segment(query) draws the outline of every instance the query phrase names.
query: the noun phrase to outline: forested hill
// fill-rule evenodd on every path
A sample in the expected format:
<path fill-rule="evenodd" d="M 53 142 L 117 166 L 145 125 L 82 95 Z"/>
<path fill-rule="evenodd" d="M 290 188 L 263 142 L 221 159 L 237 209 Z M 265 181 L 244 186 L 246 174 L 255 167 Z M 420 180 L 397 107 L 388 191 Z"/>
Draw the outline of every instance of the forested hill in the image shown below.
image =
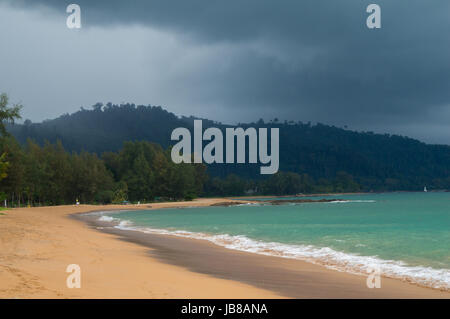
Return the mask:
<path fill-rule="evenodd" d="M 366 190 L 419 190 L 426 186 L 433 189 L 450 189 L 450 146 L 442 145 L 428 145 L 410 138 L 393 135 L 356 132 L 322 124 L 312 125 L 308 123 L 280 122 L 275 120 L 268 123 L 260 122 L 239 125 L 244 128 L 248 126 L 259 127 L 280 127 L 280 171 L 293 172 L 317 179 L 331 179 L 344 172 L 350 175 Z M 23 144 L 29 138 L 41 144 L 46 140 L 53 142 L 60 140 L 68 151 L 79 151 L 84 150 L 100 154 L 106 151 L 118 151 L 125 141 L 146 140 L 160 144 L 165 148 L 170 145 L 170 134 L 175 127 L 191 127 L 193 118 L 180 118 L 160 107 L 144 106 L 136 106 L 132 104 L 116 105 L 109 104 L 105 105 L 97 104 L 90 110 L 82 109 L 76 113 L 64 115 L 56 119 L 37 123 L 26 122 L 22 125 L 9 126 L 9 131 Z M 232 173 L 242 177 L 260 179 L 259 165 L 212 165 L 208 171 L 213 175 L 224 177 Z M 224 125 L 203 120 L 204 127 L 212 126 L 225 127 Z"/>
<path fill-rule="evenodd" d="M 171 130 L 176 127 L 187 125 L 175 115 L 164 110 L 160 107 L 144 106 L 137 106 L 133 104 L 115 105 L 109 103 L 106 105 L 96 104 L 89 110 L 83 109 L 72 114 L 65 114 L 53 120 L 47 120 L 41 123 L 32 123 L 27 121 L 22 125 L 15 125 L 7 129 L 23 144 L 29 138 L 41 144 L 47 141 L 53 143 L 60 139 L 67 151 L 88 151 L 100 154 L 106 151 L 116 151 L 122 148 L 124 141 L 147 140 L 157 143 L 165 148 L 169 146 Z"/>

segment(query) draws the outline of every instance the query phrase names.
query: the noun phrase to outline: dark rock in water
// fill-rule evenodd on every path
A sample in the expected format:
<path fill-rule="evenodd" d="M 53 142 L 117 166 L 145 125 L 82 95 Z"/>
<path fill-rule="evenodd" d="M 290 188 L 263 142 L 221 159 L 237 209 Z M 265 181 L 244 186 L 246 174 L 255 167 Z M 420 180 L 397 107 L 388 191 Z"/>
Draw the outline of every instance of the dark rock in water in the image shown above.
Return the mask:
<path fill-rule="evenodd" d="M 230 201 L 226 202 L 221 202 L 212 204 L 209 206 L 231 206 L 238 205 L 242 204 L 242 202 Z"/>
<path fill-rule="evenodd" d="M 262 200 L 256 203 L 263 204 L 280 205 L 294 203 L 313 203 L 334 202 L 345 202 L 348 200 L 338 199 L 320 199 L 316 200 L 312 199 L 296 199 L 288 200 L 279 199 L 275 200 Z M 209 205 L 212 206 L 219 206 L 223 207 L 239 205 L 243 204 L 243 202 L 241 201 L 224 201 L 226 202 L 221 202 Z M 251 201 L 247 203 L 253 203 Z"/>

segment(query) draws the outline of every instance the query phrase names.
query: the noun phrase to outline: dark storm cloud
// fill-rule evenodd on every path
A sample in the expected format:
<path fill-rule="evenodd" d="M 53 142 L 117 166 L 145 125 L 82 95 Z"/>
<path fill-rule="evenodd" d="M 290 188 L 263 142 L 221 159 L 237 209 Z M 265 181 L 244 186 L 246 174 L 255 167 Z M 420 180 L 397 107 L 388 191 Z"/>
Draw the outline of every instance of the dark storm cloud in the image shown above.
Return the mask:
<path fill-rule="evenodd" d="M 184 80 L 197 99 L 212 103 L 212 108 L 225 108 L 232 113 L 226 120 L 255 120 L 261 117 L 274 117 L 318 121 L 340 125 L 348 124 L 352 128 L 409 134 L 425 140 L 447 143 L 450 138 L 449 117 L 450 97 L 450 41 L 448 36 L 450 29 L 450 2 L 443 0 L 429 2 L 421 0 L 371 1 L 349 0 L 295 0 L 289 1 L 237 0 L 233 1 L 213 0 L 170 1 L 166 0 L 107 1 L 73 0 L 82 7 L 83 27 L 142 25 L 173 33 L 195 42 L 199 46 L 229 45 L 236 49 L 220 51 L 212 63 L 196 64 L 196 72 L 187 74 Z M 14 5 L 40 10 L 45 6 L 64 13 L 67 3 L 56 0 L 14 0 Z M 365 23 L 367 16 L 365 9 L 369 3 L 378 3 L 382 9 L 382 29 L 368 30 Z M 198 85 L 192 88 L 192 82 Z"/>

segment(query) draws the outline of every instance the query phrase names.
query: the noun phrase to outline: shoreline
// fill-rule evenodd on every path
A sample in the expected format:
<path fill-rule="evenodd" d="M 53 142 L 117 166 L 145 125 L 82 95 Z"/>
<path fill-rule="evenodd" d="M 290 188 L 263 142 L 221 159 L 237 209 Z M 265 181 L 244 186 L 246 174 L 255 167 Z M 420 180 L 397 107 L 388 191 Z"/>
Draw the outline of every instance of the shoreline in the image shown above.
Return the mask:
<path fill-rule="evenodd" d="M 367 276 L 331 269 L 324 265 L 297 259 L 292 259 L 231 249 L 224 247 L 203 239 L 181 237 L 167 234 L 145 233 L 140 231 L 115 228 L 116 223 L 99 220 L 100 215 L 89 214 L 77 214 L 72 217 L 83 221 L 91 227 L 103 232 L 116 235 L 122 240 L 140 244 L 153 250 L 151 255 L 166 263 L 185 267 L 192 271 L 206 274 L 221 278 L 239 281 L 264 289 L 271 290 L 288 298 L 450 298 L 450 293 L 444 290 L 420 285 L 416 283 L 382 276 L 382 289 L 369 289 L 366 285 Z M 303 287 L 299 288 L 299 282 Z M 215 262 L 207 262 L 211 260 Z"/>
<path fill-rule="evenodd" d="M 396 279 L 382 277 L 382 289 L 368 289 L 366 285 L 366 277 L 337 271 L 304 261 L 267 256 L 227 249 L 203 240 L 183 238 L 174 238 L 175 236 L 151 234 L 109 228 L 97 229 L 97 227 L 109 227 L 105 224 L 99 225 L 97 220 L 86 220 L 87 212 L 191 207 L 196 206 L 208 206 L 228 201 L 223 198 L 201 199 L 190 202 L 177 202 L 134 205 L 109 205 L 99 206 L 89 205 L 15 209 L 6 211 L 7 216 L 16 212 L 40 212 L 38 219 L 44 214 L 50 223 L 56 222 L 70 224 L 79 234 L 83 233 L 93 241 L 79 238 L 81 249 L 94 249 L 97 253 L 103 255 L 102 261 L 94 261 L 102 270 L 94 281 L 99 290 L 73 295 L 74 290 L 66 288 L 59 282 L 60 293 L 52 296 L 59 298 L 255 298 L 421 298 L 450 298 L 450 293 L 423 287 Z M 175 278 L 184 279 L 183 283 L 175 282 L 167 274 L 158 276 L 158 288 L 151 293 L 142 291 L 134 286 L 141 287 L 156 269 L 160 272 L 166 269 L 172 269 L 176 274 Z M 144 268 L 126 280 L 117 278 L 110 283 L 105 283 L 108 277 L 115 278 L 116 271 L 130 273 L 124 269 L 117 271 L 117 267 L 127 267 L 136 268 L 136 263 Z M 44 287 L 52 274 L 40 269 L 41 273 L 35 280 L 42 282 Z M 5 258 L 4 253 L 0 252 L 0 282 L 4 282 L 4 264 Z M 0 284 L 0 297 L 13 298 L 13 295 Z M 105 285 L 121 290 L 120 294 L 105 291 Z M 22 297 L 29 298 L 37 295 L 22 290 Z M 160 292 L 174 286 L 178 287 L 165 295 Z M 0 222 L 0 243 L 5 243 Z M 114 260 L 118 265 L 105 264 L 106 259 Z M 49 211 L 58 212 L 53 220 L 49 215 Z M 62 271 L 57 275 L 63 279 L 67 275 Z M 190 281 L 195 279 L 195 286 L 187 286 Z M 38 298 L 48 298 L 47 294 L 41 295 L 37 294 Z M 88 271 L 92 268 L 87 259 Z M 180 295 L 179 290 L 185 293 Z"/>

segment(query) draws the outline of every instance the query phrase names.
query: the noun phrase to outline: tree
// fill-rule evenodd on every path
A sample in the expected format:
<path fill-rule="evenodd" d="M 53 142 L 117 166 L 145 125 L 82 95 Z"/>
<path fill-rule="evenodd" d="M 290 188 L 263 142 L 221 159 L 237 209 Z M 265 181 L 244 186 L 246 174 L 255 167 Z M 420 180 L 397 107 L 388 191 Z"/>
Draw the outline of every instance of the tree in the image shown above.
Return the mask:
<path fill-rule="evenodd" d="M 3 136 L 8 135 L 5 126 L 6 123 L 14 123 L 15 119 L 21 119 L 20 112 L 22 105 L 16 104 L 11 107 L 8 107 L 9 101 L 8 95 L 4 93 L 0 95 L 0 132 Z"/>
<path fill-rule="evenodd" d="M 7 177 L 7 173 L 6 172 L 9 165 L 9 161 L 8 163 L 5 158 L 6 156 L 6 154 L 4 152 L 1 156 L 0 154 L 0 180 L 5 179 L 3 178 Z"/>
<path fill-rule="evenodd" d="M 0 95 L 0 133 L 3 137 L 8 135 L 5 126 L 6 123 L 13 123 L 15 119 L 21 118 L 20 113 L 21 105 L 15 105 L 9 109 L 8 104 L 8 96 L 4 93 Z M 9 163 L 6 159 L 6 153 L 2 153 L 0 156 L 0 180 L 4 179 L 7 175 L 7 170 L 9 166 Z"/>

